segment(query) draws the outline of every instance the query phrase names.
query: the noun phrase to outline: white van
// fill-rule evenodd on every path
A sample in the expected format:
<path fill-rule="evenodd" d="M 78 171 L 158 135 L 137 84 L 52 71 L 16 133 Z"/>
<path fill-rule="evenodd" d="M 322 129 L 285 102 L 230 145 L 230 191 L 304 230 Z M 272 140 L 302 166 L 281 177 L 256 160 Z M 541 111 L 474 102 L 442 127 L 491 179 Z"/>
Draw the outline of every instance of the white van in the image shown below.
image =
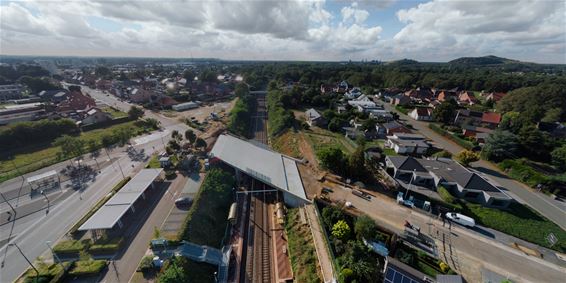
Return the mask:
<path fill-rule="evenodd" d="M 446 218 L 454 222 L 464 226 L 469 227 L 471 228 L 475 226 L 475 221 L 473 218 L 457 213 L 453 212 L 449 212 L 445 214 Z"/>

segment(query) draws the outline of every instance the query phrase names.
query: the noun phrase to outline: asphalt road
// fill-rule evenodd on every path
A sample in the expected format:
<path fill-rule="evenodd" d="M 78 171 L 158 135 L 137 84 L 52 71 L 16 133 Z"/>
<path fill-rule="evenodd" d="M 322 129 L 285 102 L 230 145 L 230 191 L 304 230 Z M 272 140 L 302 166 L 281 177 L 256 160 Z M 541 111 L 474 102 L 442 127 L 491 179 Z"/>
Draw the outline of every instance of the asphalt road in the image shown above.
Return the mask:
<path fill-rule="evenodd" d="M 531 207 L 566 230 L 566 203 L 554 200 L 543 194 L 535 191 L 529 187 L 508 177 L 489 161 L 481 160 L 471 164 L 472 168 L 480 172 L 485 177 L 501 188 L 518 201 Z M 465 149 L 428 128 L 428 122 L 416 121 L 406 115 L 395 110 L 390 104 L 384 103 L 385 109 L 389 111 L 394 111 L 399 114 L 400 118 L 404 120 L 409 124 L 413 126 L 416 130 L 436 143 L 436 146 L 455 154 Z"/>
<path fill-rule="evenodd" d="M 49 213 L 45 213 L 47 206 L 40 197 L 30 201 L 29 194 L 14 198 L 10 202 L 28 210 L 38 210 L 37 211 L 15 221 L 0 226 L 0 258 L 5 262 L 0 271 L 0 282 L 12 282 L 29 267 L 23 256 L 13 247 L 8 247 L 5 240 L 10 236 L 10 243 L 17 243 L 25 255 L 32 261 L 43 254 L 48 250 L 46 241 L 55 242 L 63 236 L 73 224 L 81 218 L 96 202 L 110 191 L 122 178 L 120 171 L 116 164 L 120 164 L 125 175 L 130 175 L 136 170 L 143 168 L 145 161 L 134 158 L 122 150 L 116 150 L 111 153 L 112 165 L 104 167 L 92 182 L 81 192 L 72 190 L 54 191 L 47 195 L 54 198 L 50 205 Z M 161 121 L 164 130 L 147 136 L 132 139 L 133 147 L 138 151 L 143 150 L 147 155 L 164 149 L 164 143 L 160 137 L 169 136 L 172 130 L 178 130 L 184 132 L 188 127 L 180 122 L 146 111 L 146 116 L 155 118 Z M 125 111 L 132 107 L 128 103 L 119 101 L 114 97 L 83 87 L 84 91 L 88 92 L 96 99 Z M 12 192 L 20 186 L 23 178 L 19 177 L 1 184 L 0 191 Z M 30 176 L 55 168 L 62 168 L 70 163 L 66 161 L 26 175 Z M 7 209 L 7 204 L 1 202 L 0 211 Z M 45 209 L 37 209 L 45 206 Z M 104 153 L 101 157 L 105 157 Z"/>
<path fill-rule="evenodd" d="M 337 186 L 333 188 L 334 192 L 330 194 L 330 198 L 337 201 L 347 201 L 352 203 L 355 209 L 368 215 L 376 220 L 380 225 L 397 233 L 403 234 L 405 220 L 421 228 L 421 232 L 434 239 L 441 259 L 446 262 L 469 282 L 481 282 L 481 268 L 483 267 L 509 277 L 514 282 L 564 282 L 564 277 L 566 273 L 566 268 L 544 260 L 526 255 L 500 242 L 480 233 L 454 224 L 450 228 L 434 217 L 428 216 L 397 204 L 393 200 L 381 195 L 377 194 L 369 201 L 353 195 L 350 190 Z"/>

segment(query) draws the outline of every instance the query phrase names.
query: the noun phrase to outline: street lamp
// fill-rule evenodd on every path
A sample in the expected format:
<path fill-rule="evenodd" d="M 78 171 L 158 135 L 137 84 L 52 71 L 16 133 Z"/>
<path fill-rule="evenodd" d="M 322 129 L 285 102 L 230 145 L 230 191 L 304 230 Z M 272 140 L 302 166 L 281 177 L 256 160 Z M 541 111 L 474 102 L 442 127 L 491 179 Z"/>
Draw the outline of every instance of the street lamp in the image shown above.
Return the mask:
<path fill-rule="evenodd" d="M 35 281 L 37 282 L 37 281 L 39 277 L 39 271 L 37 269 L 25 255 L 18 245 L 15 243 L 9 243 L 8 246 L 14 246 L 18 249 L 20 253 L 28 263 L 35 271 L 37 274 Z"/>
<path fill-rule="evenodd" d="M 47 201 L 48 206 L 46 212 L 47 215 L 49 212 L 50 207 L 50 203 L 49 199 L 45 193 L 44 189 L 43 191 L 42 189 L 41 193 L 45 198 Z"/>

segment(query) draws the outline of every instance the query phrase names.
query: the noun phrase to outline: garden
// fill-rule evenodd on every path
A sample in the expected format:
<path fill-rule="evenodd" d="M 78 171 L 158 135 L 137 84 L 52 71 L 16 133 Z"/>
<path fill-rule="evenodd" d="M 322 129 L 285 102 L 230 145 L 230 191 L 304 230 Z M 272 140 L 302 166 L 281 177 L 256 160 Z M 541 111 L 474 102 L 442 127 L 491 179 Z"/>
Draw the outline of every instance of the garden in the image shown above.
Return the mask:
<path fill-rule="evenodd" d="M 309 226 L 302 224 L 300 218 L 300 208 L 294 208 L 287 211 L 285 226 L 288 239 L 289 253 L 290 256 L 295 282 L 322 282 L 318 266 L 318 261 L 311 232 Z"/>
<path fill-rule="evenodd" d="M 438 259 L 434 258 L 430 256 L 424 252 L 413 248 L 409 246 L 402 242 L 398 242 L 397 246 L 396 244 L 395 256 L 398 260 L 433 278 L 440 274 L 456 274 L 447 264 Z"/>
<path fill-rule="evenodd" d="M 331 252 L 338 275 L 339 282 L 381 282 L 381 269 L 383 268 L 384 258 L 379 256 L 363 243 L 363 239 L 376 242 L 380 242 L 386 246 L 389 246 L 392 236 L 391 234 L 379 228 L 372 219 L 364 215 L 357 217 L 345 213 L 341 208 L 333 206 L 317 201 L 316 204 L 319 210 L 321 209 L 322 223 L 330 244 Z"/>

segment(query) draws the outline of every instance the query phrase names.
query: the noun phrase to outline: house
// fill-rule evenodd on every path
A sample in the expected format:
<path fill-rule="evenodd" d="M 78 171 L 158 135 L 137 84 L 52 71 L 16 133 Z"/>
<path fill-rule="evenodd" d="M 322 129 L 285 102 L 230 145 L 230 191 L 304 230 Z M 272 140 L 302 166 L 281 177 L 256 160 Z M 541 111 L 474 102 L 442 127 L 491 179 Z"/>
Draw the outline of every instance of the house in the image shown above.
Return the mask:
<path fill-rule="evenodd" d="M 332 93 L 334 88 L 333 87 L 332 85 L 328 84 L 321 84 L 320 88 L 320 92 L 323 94 L 327 94 Z"/>
<path fill-rule="evenodd" d="M 438 101 L 442 102 L 451 100 L 451 99 L 456 101 L 458 98 L 457 92 L 449 91 L 443 90 L 445 91 L 442 91 L 438 94 L 437 99 Z"/>
<path fill-rule="evenodd" d="M 428 88 L 423 88 L 419 87 L 419 88 L 410 90 L 405 92 L 404 95 L 407 96 L 413 100 L 422 102 L 423 101 L 429 101 L 432 99 L 433 95 L 432 91 Z"/>
<path fill-rule="evenodd" d="M 485 144 L 487 139 L 490 135 L 492 133 L 488 132 L 477 132 L 475 136 L 475 140 L 480 144 Z"/>
<path fill-rule="evenodd" d="M 362 137 L 366 140 L 373 140 L 378 138 L 378 132 L 375 130 L 363 130 L 362 131 L 360 127 L 345 127 L 341 128 L 343 129 L 345 133 L 345 137 L 349 138 L 350 139 L 355 140 L 361 137 Z"/>
<path fill-rule="evenodd" d="M 466 91 L 462 92 L 458 95 L 458 104 L 463 105 L 473 105 L 478 103 L 479 102 L 472 92 Z"/>
<path fill-rule="evenodd" d="M 19 84 L 11 84 L 9 85 L 0 85 L 0 101 L 4 101 L 16 99 L 20 99 L 22 96 L 23 86 Z"/>
<path fill-rule="evenodd" d="M 382 283 L 387 283 L 425 283 L 434 282 L 434 280 L 423 273 L 408 265 L 390 256 L 387 256 L 385 262 L 384 275 Z"/>
<path fill-rule="evenodd" d="M 433 120 L 432 113 L 432 109 L 429 108 L 417 107 L 410 112 L 409 112 L 408 116 L 418 121 L 431 121 Z"/>
<path fill-rule="evenodd" d="M 363 95 L 360 88 L 355 87 L 346 92 L 344 95 L 347 99 L 355 99 Z M 365 95 L 364 96 L 365 98 Z"/>
<path fill-rule="evenodd" d="M 394 117 L 392 113 L 387 111 L 388 110 L 380 109 L 377 109 L 369 111 L 369 117 L 377 119 L 381 121 L 390 121 L 394 120 Z"/>
<path fill-rule="evenodd" d="M 342 81 L 334 88 L 334 92 L 340 93 L 342 94 L 346 93 L 349 89 L 349 86 L 347 82 L 346 81 Z"/>
<path fill-rule="evenodd" d="M 142 104 L 150 102 L 152 98 L 152 91 L 147 90 L 140 88 L 134 88 L 130 93 L 130 99 L 132 102 Z"/>
<path fill-rule="evenodd" d="M 362 95 L 354 99 L 348 101 L 348 104 L 352 106 L 353 107 L 363 106 L 364 107 L 377 107 L 376 103 L 371 99 L 365 95 Z"/>
<path fill-rule="evenodd" d="M 493 129 L 497 127 L 501 121 L 501 119 L 502 117 L 500 113 L 490 112 L 484 112 L 482 115 L 481 123 L 489 128 Z"/>
<path fill-rule="evenodd" d="M 337 113 L 341 114 L 342 113 L 346 112 L 346 107 L 342 105 L 338 105 L 337 107 L 336 105 L 336 109 Z"/>
<path fill-rule="evenodd" d="M 396 133 L 411 133 L 411 130 L 407 128 L 403 125 L 396 121 L 392 121 L 390 122 L 376 125 L 376 129 L 378 133 L 383 133 L 388 136 L 392 135 Z"/>
<path fill-rule="evenodd" d="M 412 100 L 407 96 L 400 94 L 391 98 L 390 103 L 393 105 L 398 105 L 405 106 L 411 104 Z"/>
<path fill-rule="evenodd" d="M 94 124 L 111 120 L 112 116 L 108 113 L 104 112 L 98 108 L 94 107 L 86 111 L 81 122 L 82 125 L 87 125 Z"/>
<path fill-rule="evenodd" d="M 549 133 L 551 136 L 556 137 L 566 137 L 566 125 L 562 124 L 558 122 L 553 123 L 545 122 L 540 122 L 538 123 L 537 124 L 537 128 L 541 131 Z"/>
<path fill-rule="evenodd" d="M 428 151 L 431 146 L 426 140 L 425 137 L 419 134 L 396 133 L 391 136 L 388 136 L 384 145 L 392 149 L 399 154 L 424 154 Z"/>
<path fill-rule="evenodd" d="M 51 101 L 55 103 L 58 103 L 64 100 L 65 100 L 67 95 L 66 90 L 44 90 L 40 92 L 39 91 L 38 95 L 42 100 L 47 101 Z"/>
<path fill-rule="evenodd" d="M 454 121 L 454 125 L 461 126 L 466 124 L 469 125 L 485 127 L 492 129 L 495 129 L 499 124 L 501 120 L 501 114 L 493 112 L 483 112 L 475 111 L 467 109 L 458 110 Z"/>
<path fill-rule="evenodd" d="M 100 79 L 95 82 L 96 89 L 100 89 L 101 90 L 106 91 L 110 90 L 113 86 L 112 81 L 110 80 Z"/>
<path fill-rule="evenodd" d="M 497 102 L 501 100 L 507 93 L 497 92 L 492 92 L 490 93 L 482 93 L 486 99 L 488 101 L 492 101 Z"/>
<path fill-rule="evenodd" d="M 57 112 L 62 113 L 66 113 L 80 111 L 86 111 L 86 110 L 96 106 L 95 100 L 91 97 L 82 93 L 79 89 L 74 89 L 69 92 L 66 100 L 59 103 L 56 109 Z"/>
<path fill-rule="evenodd" d="M 436 190 L 441 186 L 445 188 L 452 194 L 457 197 L 473 202 L 479 203 L 486 207 L 505 208 L 514 200 L 498 188 L 479 175 L 464 167 L 451 159 L 444 158 L 428 159 L 418 159 L 406 156 L 386 156 L 386 165 L 388 173 L 394 178 L 404 182 L 408 181 L 411 185 L 426 187 Z"/>
<path fill-rule="evenodd" d="M 488 128 L 482 127 L 478 127 L 470 125 L 463 125 L 462 128 L 462 134 L 466 137 L 477 137 L 475 136 L 479 133 L 490 133 L 494 130 Z"/>
<path fill-rule="evenodd" d="M 428 107 L 432 108 L 433 109 L 434 109 L 439 105 L 442 103 L 437 100 L 432 100 L 428 105 Z"/>
<path fill-rule="evenodd" d="M 327 122 L 326 120 L 319 112 L 312 108 L 310 108 L 305 112 L 306 120 L 306 121 L 309 126 L 316 126 L 321 127 L 325 126 Z"/>

